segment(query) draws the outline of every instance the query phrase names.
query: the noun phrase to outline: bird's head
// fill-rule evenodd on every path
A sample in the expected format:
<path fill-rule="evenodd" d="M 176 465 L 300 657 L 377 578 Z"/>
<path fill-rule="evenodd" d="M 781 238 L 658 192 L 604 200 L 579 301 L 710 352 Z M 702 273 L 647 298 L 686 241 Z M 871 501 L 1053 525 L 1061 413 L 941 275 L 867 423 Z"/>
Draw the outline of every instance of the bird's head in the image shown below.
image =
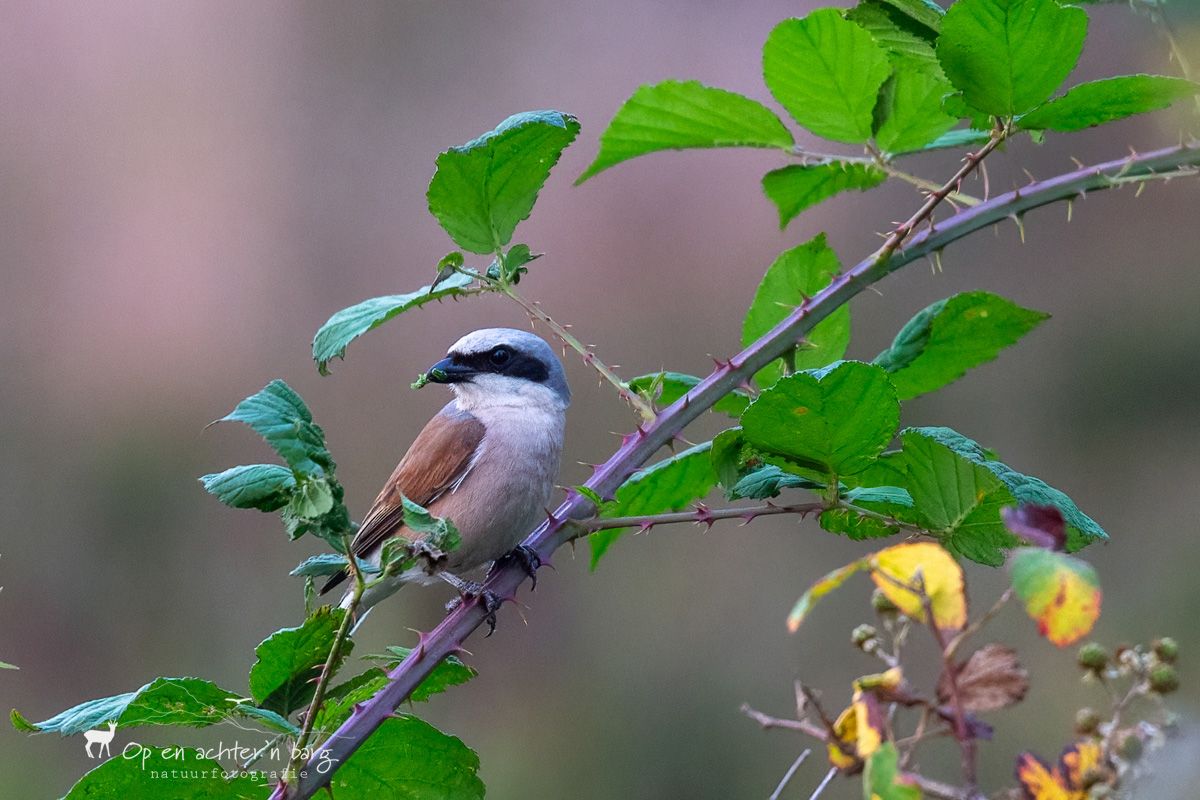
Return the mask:
<path fill-rule="evenodd" d="M 492 406 L 520 406 L 537 405 L 564 408 L 570 403 L 570 392 L 562 365 L 550 346 L 538 336 L 522 330 L 503 328 L 491 328 L 474 331 L 461 338 L 450 347 L 446 357 L 432 366 L 427 373 L 429 382 L 450 384 L 464 409 Z"/>

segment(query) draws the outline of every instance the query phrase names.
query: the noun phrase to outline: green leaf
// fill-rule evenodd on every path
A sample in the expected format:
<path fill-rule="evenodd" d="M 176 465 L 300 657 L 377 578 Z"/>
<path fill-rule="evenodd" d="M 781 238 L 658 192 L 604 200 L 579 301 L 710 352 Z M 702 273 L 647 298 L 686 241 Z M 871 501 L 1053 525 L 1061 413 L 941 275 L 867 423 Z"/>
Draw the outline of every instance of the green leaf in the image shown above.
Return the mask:
<path fill-rule="evenodd" d="M 1040 505 L 1050 505 L 1058 508 L 1067 524 L 1067 549 L 1073 552 L 1097 540 L 1108 540 L 1108 535 L 1097 523 L 1081 511 L 1067 495 L 1037 478 L 1023 474 L 995 459 L 976 442 L 949 428 L 943 427 L 922 427 L 905 430 L 902 435 L 911 431 L 944 444 L 958 454 L 990 471 L 1002 481 L 1019 504 Z"/>
<path fill-rule="evenodd" d="M 936 53 L 949 80 L 961 90 L 967 103 L 974 108 L 995 116 L 1010 117 L 1028 111 L 1048 99 L 1072 71 L 1081 53 L 1088 26 L 1087 13 L 1078 7 L 1061 5 L 1057 0 L 959 0 L 950 7 L 943 21 Z"/>
<path fill-rule="evenodd" d="M 877 167 L 856 162 L 834 161 L 829 163 L 791 165 L 766 173 L 762 180 L 763 191 L 778 209 L 781 230 L 803 211 L 839 193 L 853 189 L 865 191 L 886 181 L 888 175 Z"/>
<path fill-rule="evenodd" d="M 1000 296 L 982 291 L 975 291 L 956 295 L 928 306 L 912 318 L 897 335 L 891 346 L 872 361 L 888 371 L 900 399 L 905 400 L 933 391 L 962 377 L 967 370 L 993 360 L 1003 348 L 1013 344 L 1047 318 L 1049 314 L 1024 308 Z"/>
<path fill-rule="evenodd" d="M 290 576 L 315 577 L 322 577 L 337 574 L 347 567 L 348 562 L 344 555 L 324 553 L 309 557 L 290 572 Z"/>
<path fill-rule="evenodd" d="M 772 30 L 763 48 L 763 77 L 772 94 L 796 121 L 818 136 L 847 143 L 864 143 L 871 137 L 872 113 L 879 89 L 891 71 L 887 55 L 867 31 L 843 17 L 839 9 L 816 10 L 803 19 L 784 20 Z"/>
<path fill-rule="evenodd" d="M 1012 560 L 1012 585 L 1030 617 L 1038 623 L 1039 633 L 1057 646 L 1062 647 L 1072 644 L 1088 634 L 1099 617 L 1102 597 L 1097 574 L 1091 565 L 1065 554 L 1034 547 L 1017 549 Z"/>
<path fill-rule="evenodd" d="M 300 734 L 300 728 L 275 712 L 270 710 L 257 707 L 246 702 L 236 706 L 235 710 L 238 715 L 255 719 L 259 721 L 271 730 L 296 736 Z"/>
<path fill-rule="evenodd" d="M 936 534 L 945 548 L 955 554 L 986 565 L 998 566 L 1004 563 L 1004 552 L 1020 543 L 1006 528 L 1001 518 L 1001 508 L 1015 504 L 1014 496 L 998 477 L 985 467 L 962 456 L 938 440 L 927 436 L 922 429 L 910 429 L 902 435 L 904 458 L 907 469 L 906 485 L 921 525 Z"/>
<path fill-rule="evenodd" d="M 449 552 L 458 548 L 461 543 L 460 533 L 451 520 L 435 516 L 423 507 L 406 497 L 402 496 L 404 525 L 434 547 L 443 552 Z"/>
<path fill-rule="evenodd" d="M 947 149 L 954 149 L 986 143 L 991 137 L 991 133 L 987 131 L 968 128 L 949 131 L 923 147 L 916 150 L 897 153 L 894 155 L 905 155 L 917 152 L 926 152 Z"/>
<path fill-rule="evenodd" d="M 863 778 L 864 800 L 921 800 L 922 791 L 912 778 L 900 771 L 898 752 L 894 742 L 887 741 L 875 750 L 866 761 Z"/>
<path fill-rule="evenodd" d="M 6 662 L 0 661 L 0 669 L 13 670 L 19 670 L 19 667 L 13 664 Z"/>
<path fill-rule="evenodd" d="M 600 517 L 619 517 L 649 515 L 681 510 L 684 506 L 707 495 L 717 480 L 710 453 L 713 442 L 705 442 L 636 472 L 617 489 L 614 501 L 605 505 Z M 601 530 L 588 537 L 591 550 L 591 569 L 595 569 L 603 555 L 628 529 Z"/>
<path fill-rule="evenodd" d="M 828 286 L 840 270 L 837 254 L 827 246 L 825 234 L 821 234 L 808 242 L 781 254 L 768 269 L 757 289 L 743 322 L 742 344 L 748 346 L 785 318 L 802 302 Z M 794 353 L 793 368 L 799 370 L 824 366 L 843 357 L 850 338 L 850 314 L 848 306 L 843 305 L 815 326 Z M 783 370 L 777 360 L 756 374 L 756 381 L 763 386 L 774 384 Z"/>
<path fill-rule="evenodd" d="M 13 721 L 18 730 L 29 732 L 53 732 L 66 736 L 101 727 L 113 721 L 121 728 L 143 725 L 173 725 L 204 727 L 218 723 L 232 716 L 242 698 L 203 679 L 186 678 L 158 678 L 135 691 L 82 703 L 41 722 L 31 723 L 14 710 Z"/>
<path fill-rule="evenodd" d="M 875 112 L 877 122 L 874 136 L 878 145 L 884 152 L 894 153 L 918 150 L 935 141 L 957 123 L 957 119 L 943 111 L 943 98 L 953 90 L 937 63 L 923 63 L 911 58 L 896 58 L 894 74 L 884 83 Z"/>
<path fill-rule="evenodd" d="M 577 136 L 580 125 L 572 115 L 547 110 L 521 113 L 508 118 L 493 130 L 461 146 L 453 147 L 439 155 L 427 194 L 429 210 L 455 242 L 463 249 L 480 254 L 497 253 L 509 242 L 518 223 L 528 217 L 542 187 L 563 151 Z"/>
<path fill-rule="evenodd" d="M 852 361 L 843 361 L 819 370 L 802 372 L 783 378 L 754 401 L 742 416 L 742 429 L 747 442 L 761 451 L 782 456 L 797 464 L 833 476 L 860 472 L 876 459 L 894 436 L 899 418 L 899 403 L 885 372 L 880 367 Z"/>
<path fill-rule="evenodd" d="M 330 790 L 340 800 L 482 800 L 486 788 L 477 776 L 479 757 L 458 738 L 443 733 L 417 717 L 399 714 L 386 720 L 333 775 L 330 782 Z"/>
<path fill-rule="evenodd" d="M 776 497 L 785 489 L 798 488 L 817 490 L 824 489 L 823 485 L 802 476 L 792 474 L 773 464 L 768 464 L 753 470 L 739 479 L 728 492 L 729 499 L 764 499 Z"/>
<path fill-rule="evenodd" d="M 199 756 L 196 747 L 172 746 L 164 747 L 132 746 L 84 775 L 71 789 L 63 800 L 96 800 L 116 798 L 123 800 L 160 800 L 168 795 L 173 800 L 262 800 L 268 795 L 269 781 L 265 774 L 240 774 L 231 780 L 226 779 L 227 770 L 219 762 Z"/>
<path fill-rule="evenodd" d="M 934 48 L 937 28 L 931 28 L 900 8 L 900 3 L 887 0 L 862 0 L 857 6 L 846 13 L 846 17 L 868 31 L 877 43 L 893 57 L 903 57 L 936 64 L 937 60 Z M 940 28 L 940 14 L 936 23 Z"/>
<path fill-rule="evenodd" d="M 863 515 L 846 508 L 834 508 L 823 511 L 818 518 L 819 527 L 829 532 L 844 535 L 850 539 L 856 541 L 887 537 L 899 532 L 900 528 L 877 518 Z"/>
<path fill-rule="evenodd" d="M 255 651 L 257 659 L 249 674 L 249 685 L 252 696 L 259 705 L 285 716 L 306 704 L 312 697 L 315 687 L 313 678 L 317 677 L 327 658 L 345 611 L 321 606 L 301 626 L 278 631 L 259 644 Z M 338 666 L 352 648 L 353 640 L 347 639 L 342 646 Z"/>
<path fill-rule="evenodd" d="M 649 392 L 649 398 L 660 406 L 665 407 L 675 402 L 702 381 L 698 377 L 681 373 L 664 371 L 636 377 L 628 381 L 628 388 L 640 394 Z M 713 406 L 711 410 L 734 417 L 739 417 L 751 400 L 749 396 L 744 390 L 737 389 L 723 397 Z"/>
<path fill-rule="evenodd" d="M 791 610 L 787 619 L 787 626 L 790 632 L 795 633 L 817 602 L 830 593 L 841 587 L 848 579 L 858 572 L 868 569 L 870 565 L 869 558 L 863 558 L 830 572 L 806 590 Z"/>
<path fill-rule="evenodd" d="M 661 83 L 639 87 L 618 111 L 600 138 L 600 150 L 595 160 L 577 180 L 576 185 L 620 162 L 655 151 L 738 146 L 788 149 L 794 145 L 793 136 L 772 111 L 756 101 L 736 93 L 706 86 L 696 81 L 666 81 Z"/>
<path fill-rule="evenodd" d="M 475 279 L 472 275 L 459 272 L 452 272 L 434 286 L 424 286 L 412 293 L 371 298 L 337 312 L 317 331 L 312 344 L 312 354 L 321 374 L 328 374 L 328 362 L 335 358 L 344 358 L 346 348 L 353 340 L 404 312 L 436 300 L 461 295 Z"/>
<path fill-rule="evenodd" d="M 939 5 L 932 0 L 875 0 L 891 7 L 900 12 L 915 22 L 923 26 L 935 35 L 940 31 L 941 25 L 945 12 Z"/>
<path fill-rule="evenodd" d="M 314 729 L 328 734 L 332 732 L 353 714 L 353 706 L 367 701 L 388 684 L 387 674 L 380 668 L 371 668 L 343 683 L 331 688 L 315 718 Z"/>
<path fill-rule="evenodd" d="M 1036 130 L 1045 129 L 1063 132 L 1076 131 L 1139 114 L 1167 108 L 1178 100 L 1200 93 L 1200 85 L 1183 79 L 1152 75 L 1139 74 L 1111 78 L 1084 83 L 1074 87 L 1061 97 L 1053 99 L 1020 118 L 1019 127 Z"/>
<path fill-rule="evenodd" d="M 464 684 L 477 675 L 477 671 L 463 663 L 460 659 L 454 656 L 449 656 L 438 664 L 410 695 L 409 700 L 416 702 L 424 701 L 436 694 L 444 692 L 452 686 Z M 392 669 L 411 654 L 413 649 L 401 646 L 387 646 L 387 655 L 377 655 L 369 657 L 387 661 L 387 669 Z"/>
<path fill-rule="evenodd" d="M 296 484 L 292 470 L 278 465 L 259 464 L 237 466 L 220 473 L 202 476 L 200 480 L 206 491 L 214 495 L 221 502 L 231 507 L 247 509 L 252 508 L 267 512 L 274 511 L 286 505 Z"/>
<path fill-rule="evenodd" d="M 333 509 L 335 502 L 332 487 L 328 481 L 320 478 L 304 480 L 299 485 L 289 501 L 287 511 L 294 516 L 308 519 L 320 517 Z"/>
<path fill-rule="evenodd" d="M 247 425 L 260 435 L 296 472 L 319 475 L 333 472 L 335 465 L 325 445 L 324 433 L 313 421 L 308 408 L 298 394 L 282 380 L 274 380 L 257 393 L 241 401 L 232 412 L 218 421 L 238 421 Z"/>

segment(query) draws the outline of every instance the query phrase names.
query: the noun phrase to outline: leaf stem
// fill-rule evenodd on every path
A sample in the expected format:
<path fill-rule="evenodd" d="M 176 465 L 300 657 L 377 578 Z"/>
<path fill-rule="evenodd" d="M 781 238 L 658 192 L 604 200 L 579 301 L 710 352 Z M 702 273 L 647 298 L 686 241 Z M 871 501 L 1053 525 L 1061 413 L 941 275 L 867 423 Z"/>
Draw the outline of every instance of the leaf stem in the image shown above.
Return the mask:
<path fill-rule="evenodd" d="M 1113 179 L 1146 179 L 1200 165 L 1200 144 L 1185 144 L 1085 167 L 997 196 L 914 235 L 914 228 L 926 220 L 943 197 L 980 164 L 985 153 L 974 154 L 939 192 L 934 192 L 910 220 L 891 234 L 883 247 L 842 274 L 752 344 L 718 368 L 619 447 L 584 485 L 602 497 L 611 497 L 621 483 L 686 426 L 762 368 L 785 353 L 830 313 L 888 274 L 940 250 L 968 234 L 1039 207 L 1117 185 Z M 319 755 L 333 767 L 318 773 L 316 756 L 309 761 L 313 767 L 295 784 L 277 787 L 273 799 L 303 800 L 327 785 L 334 771 L 385 721 L 439 662 L 456 651 L 489 615 L 479 599 L 463 603 L 422 638 L 422 644 L 389 673 L 389 683 L 331 735 Z M 576 534 L 569 521 L 582 519 L 595 512 L 591 499 L 573 492 L 558 508 L 523 541 L 547 564 L 554 551 Z M 501 597 L 511 597 L 528 576 L 516 562 L 494 571 L 483 587 Z M 951 800 L 961 800 L 966 796 L 955 788 L 937 794 L 925 783 L 927 793 Z"/>

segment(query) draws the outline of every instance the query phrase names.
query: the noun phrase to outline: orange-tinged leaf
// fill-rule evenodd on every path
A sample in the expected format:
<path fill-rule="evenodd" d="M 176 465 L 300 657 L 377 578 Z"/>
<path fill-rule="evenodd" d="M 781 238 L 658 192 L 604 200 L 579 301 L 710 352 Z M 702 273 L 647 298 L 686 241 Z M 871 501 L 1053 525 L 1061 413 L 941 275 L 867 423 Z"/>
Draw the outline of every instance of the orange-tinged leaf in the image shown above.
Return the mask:
<path fill-rule="evenodd" d="M 1074 643 L 1089 633 L 1100 614 L 1101 596 L 1097 574 L 1089 564 L 1065 554 L 1036 548 L 1020 548 L 1014 552 L 1012 560 L 1012 584 L 1028 613 L 1038 623 L 1039 633 L 1053 643 L 1061 647 Z"/>
<path fill-rule="evenodd" d="M 833 726 L 833 730 L 837 737 L 837 741 L 831 741 L 827 744 L 828 758 L 831 765 L 845 772 L 850 770 L 858 764 L 858 759 L 854 756 L 857 731 L 857 714 L 855 706 L 851 705 L 839 715 Z"/>
<path fill-rule="evenodd" d="M 926 622 L 922 593 L 928 597 L 935 624 L 939 629 L 960 630 L 966 623 L 967 609 L 962 568 L 945 549 L 933 542 L 910 542 L 890 547 L 877 553 L 871 559 L 872 578 L 881 591 L 907 616 L 922 622 Z"/>
<path fill-rule="evenodd" d="M 1089 771 L 1102 766 L 1102 753 L 1100 743 L 1091 739 L 1079 742 L 1065 750 L 1060 757 L 1059 772 L 1066 785 L 1081 791 L 1084 787 L 1084 777 Z"/>
<path fill-rule="evenodd" d="M 1041 759 L 1030 753 L 1021 753 L 1017 760 L 1016 776 L 1022 787 L 1026 800 L 1083 800 L 1084 796 L 1083 792 L 1074 792 L 1065 786 L 1057 770 L 1051 770 Z"/>
<path fill-rule="evenodd" d="M 795 633 L 807 615 L 818 600 L 841 586 L 849 577 L 868 566 L 866 559 L 861 559 L 829 573 L 808 589 L 799 599 L 791 611 L 787 619 L 787 626 L 790 632 Z"/>

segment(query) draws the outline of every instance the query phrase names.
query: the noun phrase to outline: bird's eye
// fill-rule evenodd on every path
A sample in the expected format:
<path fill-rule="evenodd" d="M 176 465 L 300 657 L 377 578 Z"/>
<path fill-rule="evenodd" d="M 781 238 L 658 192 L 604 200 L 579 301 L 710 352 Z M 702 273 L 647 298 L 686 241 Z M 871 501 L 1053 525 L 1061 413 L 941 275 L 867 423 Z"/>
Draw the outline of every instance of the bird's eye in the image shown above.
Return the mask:
<path fill-rule="evenodd" d="M 489 360 L 492 365 L 496 367 L 503 367 L 512 359 L 512 353 L 507 347 L 497 347 L 489 353 Z"/>

